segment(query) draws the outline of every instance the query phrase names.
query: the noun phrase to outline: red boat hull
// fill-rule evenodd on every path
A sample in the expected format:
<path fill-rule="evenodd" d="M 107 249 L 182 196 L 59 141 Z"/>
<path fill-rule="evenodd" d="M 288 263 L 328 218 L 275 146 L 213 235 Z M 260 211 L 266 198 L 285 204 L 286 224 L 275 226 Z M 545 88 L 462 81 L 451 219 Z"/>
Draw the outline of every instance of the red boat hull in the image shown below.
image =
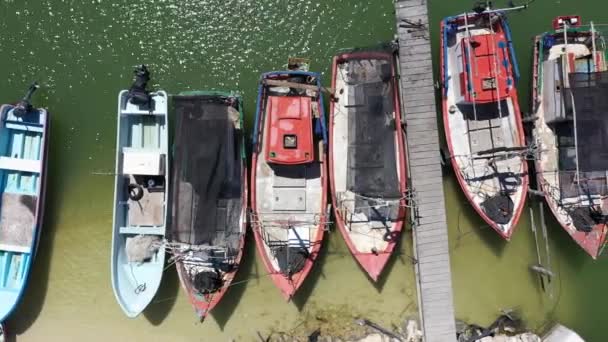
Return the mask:
<path fill-rule="evenodd" d="M 327 219 L 326 214 L 328 185 L 326 163 L 326 154 L 323 149 L 319 154 L 320 166 L 321 190 L 321 199 L 319 223 L 317 227 L 315 236 L 310 240 L 310 248 L 308 256 L 301 270 L 288 277 L 275 267 L 266 251 L 266 246 L 262 233 L 263 227 L 256 220 L 252 220 L 251 225 L 253 230 L 258 252 L 267 271 L 274 284 L 278 287 L 285 299 L 289 301 L 301 286 L 309 274 L 319 254 L 324 236 Z M 258 217 L 257 207 L 256 203 L 257 189 L 256 183 L 258 158 L 264 158 L 263 154 L 258 150 L 255 143 L 252 154 L 251 179 L 251 199 L 250 206 L 252 211 L 253 217 Z M 259 127 L 255 127 L 254 136 L 261 137 L 265 125 L 259 125 Z M 265 94 L 260 94 L 260 102 L 256 105 L 260 108 L 265 100 Z M 317 103 L 319 108 L 323 108 L 322 96 L 319 96 Z M 320 120 L 324 120 L 324 114 L 321 114 Z M 263 86 L 261 86 L 259 91 L 263 91 Z M 281 73 L 269 73 L 277 75 Z M 261 114 L 262 110 L 258 108 Z"/>
<path fill-rule="evenodd" d="M 513 212 L 513 228 L 507 232 L 503 232 L 499 225 L 492 220 L 475 201 L 467 190 L 467 183 L 463 176 L 459 171 L 459 166 L 455 158 L 450 158 L 452 166 L 455 171 L 456 178 L 467 199 L 474 209 L 485 222 L 489 226 L 497 232 L 504 240 L 509 241 L 516 228 L 524 208 L 525 200 L 521 200 Z M 521 146 L 525 146 L 526 142 L 516 88 L 514 85 L 508 95 L 512 100 L 513 104 L 514 114 L 516 118 L 516 126 Z M 451 139 L 451 131 L 449 123 L 449 109 L 447 103 L 447 97 L 442 94 L 442 107 L 444 127 L 448 148 L 451 156 L 454 150 Z M 440 61 L 441 79 L 444 84 L 446 83 L 444 49 L 444 36 L 443 34 L 445 25 L 443 20 L 440 27 L 440 38 Z M 525 199 L 527 195 L 527 191 L 529 184 L 527 163 L 523 162 L 523 174 L 521 186 L 523 190 L 522 198 Z M 506 59 L 512 66 L 511 56 L 507 54 Z"/>
<path fill-rule="evenodd" d="M 346 222 L 339 211 L 334 204 L 333 209 L 336 220 L 337 226 L 351 253 L 355 258 L 359 264 L 373 281 L 377 280 L 388 261 L 397 243 L 398 239 L 394 238 L 387 244 L 386 248 L 375 253 L 365 252 L 360 252 L 354 244 L 346 227 Z M 334 57 L 332 67 L 332 89 L 336 89 L 336 78 L 338 65 L 341 61 L 363 59 L 383 59 L 391 61 L 393 80 L 395 80 L 396 73 L 396 69 L 393 55 L 386 52 L 356 52 L 340 54 Z M 399 155 L 399 185 L 401 193 L 407 192 L 407 176 L 405 138 L 405 133 L 401 125 L 397 124 L 395 132 Z M 334 132 L 334 124 L 333 119 L 329 119 L 329 168 L 331 192 L 333 203 L 337 203 L 336 189 L 334 179 L 334 156 L 332 140 Z M 402 232 L 407 213 L 406 212 L 406 202 L 403 198 L 398 215 L 401 219 L 397 220 L 393 225 L 391 231 L 398 235 Z M 393 81 L 393 87 L 395 115 L 395 122 L 401 122 L 401 107 L 399 97 L 399 91 L 397 82 Z M 330 118 L 333 118 L 335 109 L 335 102 L 330 100 Z"/>
<path fill-rule="evenodd" d="M 554 216 L 561 226 L 582 249 L 594 259 L 600 255 L 608 234 L 608 225 L 604 224 L 596 224 L 589 233 L 572 229 L 571 225 L 561 219 L 562 215 L 560 214 L 556 203 L 547 191 L 544 191 L 542 175 L 544 170 L 538 159 L 534 164 L 536 170 L 537 180 L 540 190 L 544 192 L 544 197 L 546 202 Z M 534 56 L 532 94 L 532 113 L 536 110 L 536 103 L 539 103 L 538 80 L 539 76 L 538 69 L 540 61 L 539 48 L 539 44 L 541 44 L 540 36 L 536 36 L 534 44 Z"/>

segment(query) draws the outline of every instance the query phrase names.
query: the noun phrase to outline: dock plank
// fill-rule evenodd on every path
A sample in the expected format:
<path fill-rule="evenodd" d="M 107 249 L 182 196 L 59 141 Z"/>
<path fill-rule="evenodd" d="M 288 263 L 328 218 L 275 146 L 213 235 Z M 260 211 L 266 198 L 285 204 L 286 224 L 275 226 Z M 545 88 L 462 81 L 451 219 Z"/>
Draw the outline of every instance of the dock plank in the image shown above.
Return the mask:
<path fill-rule="evenodd" d="M 413 232 L 415 241 L 414 252 L 418 261 L 416 274 L 419 297 L 419 307 L 423 333 L 427 342 L 452 341 L 456 339 L 447 224 L 440 157 L 437 105 L 435 94 L 431 49 L 428 28 L 428 15 L 427 0 L 400 0 L 395 2 L 397 33 L 399 43 L 400 91 L 405 121 L 409 166 L 410 187 L 415 190 L 415 199 L 416 207 L 412 212 L 417 216 Z M 412 23 L 421 23 L 421 27 L 411 28 Z"/>

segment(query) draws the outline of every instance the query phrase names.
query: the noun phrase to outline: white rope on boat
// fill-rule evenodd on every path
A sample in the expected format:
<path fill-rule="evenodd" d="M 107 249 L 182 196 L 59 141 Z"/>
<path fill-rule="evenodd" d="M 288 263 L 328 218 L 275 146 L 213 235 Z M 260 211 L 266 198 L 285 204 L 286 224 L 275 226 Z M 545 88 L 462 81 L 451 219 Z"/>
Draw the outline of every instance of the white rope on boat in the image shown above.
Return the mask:
<path fill-rule="evenodd" d="M 464 16 L 465 27 L 465 31 L 467 36 L 467 43 L 468 47 L 467 56 L 469 67 L 471 70 L 467 73 L 468 77 L 468 81 L 471 86 L 472 95 L 473 103 L 473 108 L 474 118 L 477 122 L 476 99 L 477 94 L 475 88 L 474 82 L 471 81 L 471 75 L 473 71 L 473 65 L 471 55 L 473 51 L 472 46 L 470 40 L 472 37 L 469 30 L 468 19 L 468 13 L 465 13 Z M 476 66 L 474 70 L 477 70 Z"/>
<path fill-rule="evenodd" d="M 596 33 L 595 28 L 593 21 L 590 22 L 592 37 L 592 56 L 594 63 L 594 67 L 595 71 L 600 71 L 600 69 L 596 62 L 595 63 L 596 57 L 596 44 L 595 37 Z"/>

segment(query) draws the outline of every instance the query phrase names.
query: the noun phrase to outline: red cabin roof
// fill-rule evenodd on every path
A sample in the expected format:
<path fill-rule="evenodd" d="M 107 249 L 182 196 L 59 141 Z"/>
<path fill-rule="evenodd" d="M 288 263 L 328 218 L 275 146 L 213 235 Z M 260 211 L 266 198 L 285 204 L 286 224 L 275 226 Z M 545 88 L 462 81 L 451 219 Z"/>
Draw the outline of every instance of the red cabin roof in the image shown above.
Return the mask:
<path fill-rule="evenodd" d="M 493 34 L 479 35 L 469 38 L 465 38 L 462 45 L 463 53 L 463 74 L 461 77 L 467 86 L 463 89 L 467 102 L 495 102 L 509 97 L 510 86 L 513 86 L 513 80 L 510 61 L 508 55 L 508 45 L 503 33 L 497 33 Z M 469 50 L 473 50 L 470 56 L 471 65 L 469 67 Z M 469 87 L 470 82 L 473 84 Z"/>
<path fill-rule="evenodd" d="M 266 158 L 268 162 L 279 164 L 300 164 L 312 162 L 314 157 L 313 135 L 312 128 L 311 105 L 311 98 L 307 97 L 281 96 L 268 96 L 266 114 L 267 125 L 266 144 L 267 148 L 266 153 Z"/>

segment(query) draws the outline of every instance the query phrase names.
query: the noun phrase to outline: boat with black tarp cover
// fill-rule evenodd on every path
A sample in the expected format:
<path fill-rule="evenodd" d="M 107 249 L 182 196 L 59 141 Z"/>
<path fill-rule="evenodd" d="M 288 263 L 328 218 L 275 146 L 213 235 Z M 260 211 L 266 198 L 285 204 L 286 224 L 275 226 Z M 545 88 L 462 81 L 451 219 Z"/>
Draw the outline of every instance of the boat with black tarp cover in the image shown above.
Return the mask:
<path fill-rule="evenodd" d="M 547 203 L 564 229 L 588 254 L 595 258 L 601 253 L 606 241 L 608 213 L 608 79 L 606 36 L 606 25 L 591 24 L 583 26 L 579 16 L 562 16 L 553 20 L 553 30 L 537 36 L 534 45 L 533 94 L 533 111 L 535 118 L 533 137 L 538 147 L 539 152 L 535 165 L 539 187 L 543 192 Z"/>
<path fill-rule="evenodd" d="M 243 137 L 242 97 L 232 93 L 195 91 L 182 93 L 173 97 L 173 105 L 176 118 L 176 126 L 174 146 L 171 240 L 169 244 L 174 256 L 179 277 L 198 316 L 203 319 L 226 293 L 236 274 L 242 256 L 246 229 L 247 189 L 247 175 Z"/>
<path fill-rule="evenodd" d="M 400 107 L 393 48 L 387 45 L 376 48 L 354 50 L 341 53 L 333 58 L 332 87 L 335 91 L 335 99 L 330 103 L 329 138 L 329 166 L 331 190 L 337 226 L 351 252 L 361 266 L 374 281 L 378 278 L 399 239 L 406 216 L 406 164 L 405 139 Z"/>

